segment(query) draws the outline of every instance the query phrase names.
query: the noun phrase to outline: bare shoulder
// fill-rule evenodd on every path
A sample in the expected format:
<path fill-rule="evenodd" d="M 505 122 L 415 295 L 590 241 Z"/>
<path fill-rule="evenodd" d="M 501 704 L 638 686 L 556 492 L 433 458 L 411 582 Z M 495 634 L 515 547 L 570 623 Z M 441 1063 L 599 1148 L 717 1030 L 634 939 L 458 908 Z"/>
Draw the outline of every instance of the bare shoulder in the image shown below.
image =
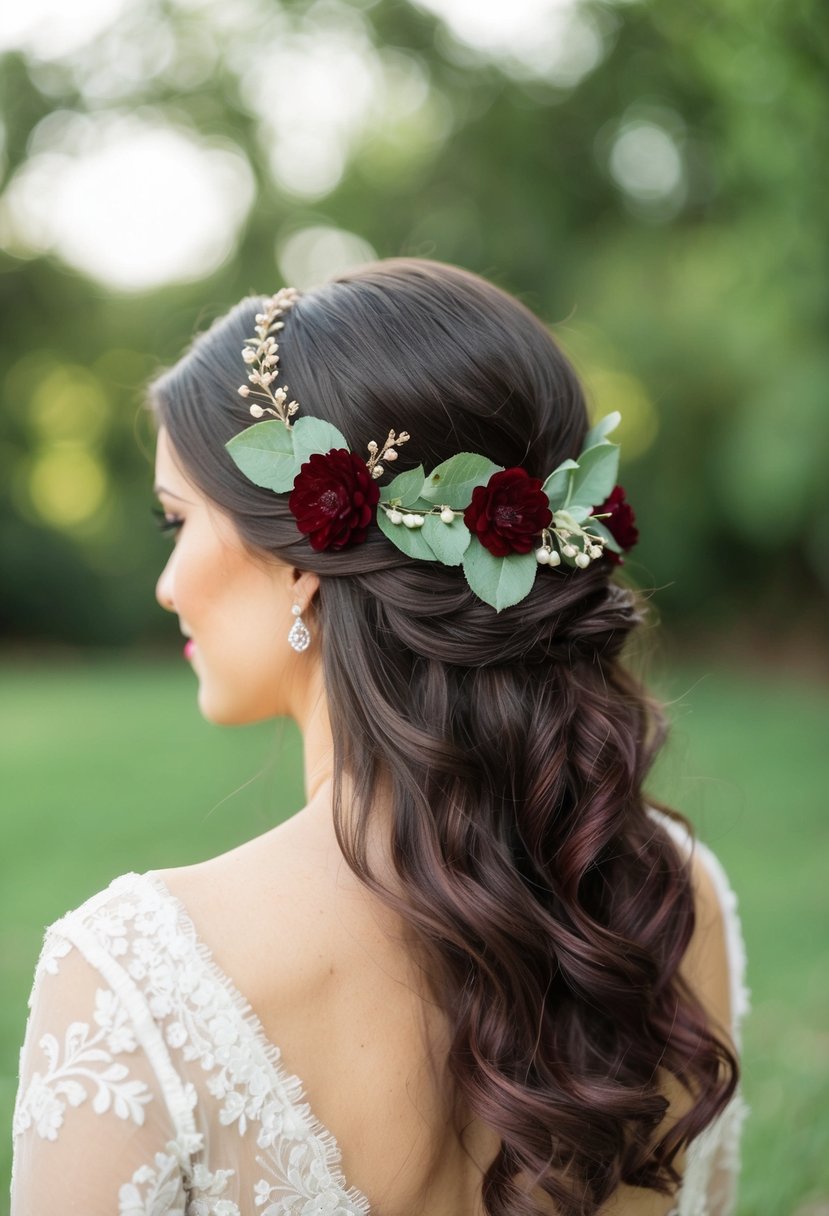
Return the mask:
<path fill-rule="evenodd" d="M 303 810 L 280 826 L 227 853 L 195 865 L 156 872 L 173 896 L 180 901 L 219 967 L 229 976 L 267 1023 L 278 1026 L 293 1009 L 309 1008 L 309 1001 L 318 1002 L 335 977 L 352 968 L 356 957 L 386 941 L 377 913 L 363 887 L 348 868 L 329 832 Z"/>
<path fill-rule="evenodd" d="M 324 911 L 324 902 L 314 895 L 320 891 L 320 874 L 308 847 L 302 848 L 295 826 L 289 822 L 229 852 L 196 864 L 157 872 L 169 891 L 182 904 L 200 939 L 208 946 L 216 963 L 256 1007 L 257 997 L 271 1002 L 274 994 L 261 991 L 265 975 L 280 974 L 279 992 L 287 992 L 302 982 L 302 973 L 308 969 L 314 938 Z M 264 958 L 270 962 L 266 969 L 261 965 Z"/>
<path fill-rule="evenodd" d="M 388 1198 L 389 1211 L 421 1211 L 417 1197 L 428 1191 L 436 1159 L 448 1153 L 459 1180 L 467 1182 L 470 1166 L 459 1147 L 450 1154 L 444 1143 L 447 1123 L 444 1088 L 437 1086 L 427 1045 L 442 1046 L 442 1017 L 419 995 L 418 976 L 397 921 L 349 870 L 327 825 L 301 813 L 282 827 L 230 853 L 198 866 L 158 873 L 170 891 L 181 901 L 218 966 L 250 1003 L 270 1041 L 278 1045 L 285 1069 L 300 1079 L 304 1096 L 316 1118 L 335 1138 L 342 1154 L 342 1169 L 353 1187 Z"/>
<path fill-rule="evenodd" d="M 695 902 L 696 921 L 693 935 L 681 967 L 682 974 L 698 996 L 710 1017 L 716 1023 L 718 1030 L 730 1040 L 733 1015 L 730 996 L 731 983 L 724 912 L 705 847 L 697 845 L 693 851 L 690 863 Z"/>
<path fill-rule="evenodd" d="M 680 968 L 680 973 L 700 1000 L 718 1030 L 730 1039 L 735 1010 L 731 1008 L 732 977 L 730 973 L 729 946 L 723 901 L 725 897 L 719 888 L 728 884 L 717 859 L 705 844 L 691 836 L 684 824 L 661 811 L 652 811 L 652 816 L 672 841 L 682 860 L 689 864 L 695 916 L 694 930 Z"/>

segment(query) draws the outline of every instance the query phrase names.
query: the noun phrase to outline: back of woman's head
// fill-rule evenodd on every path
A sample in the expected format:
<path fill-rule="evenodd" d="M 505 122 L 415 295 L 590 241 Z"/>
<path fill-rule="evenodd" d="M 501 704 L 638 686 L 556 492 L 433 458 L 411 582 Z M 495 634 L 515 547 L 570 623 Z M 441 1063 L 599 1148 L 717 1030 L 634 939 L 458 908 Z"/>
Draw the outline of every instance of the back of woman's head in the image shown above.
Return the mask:
<path fill-rule="evenodd" d="M 666 729 L 658 708 L 618 659 L 642 612 L 641 598 L 612 579 L 615 567 L 606 556 L 583 569 L 540 569 L 527 598 L 499 613 L 471 590 L 460 567 L 408 558 L 375 527 L 353 547 L 316 553 L 298 529 L 285 495 L 257 488 L 241 474 L 223 445 L 251 422 L 237 389 L 243 378 L 241 351 L 263 301 L 245 300 L 213 327 L 152 387 L 151 400 L 188 477 L 232 519 L 246 545 L 321 576 L 313 613 L 334 735 L 336 784 L 346 770 L 354 792 L 348 831 L 338 797 L 335 806 L 343 852 L 359 876 L 402 914 L 416 933 L 425 969 L 450 1027 L 449 1067 L 460 1125 L 474 1116 L 499 1133 L 502 1148 L 486 1172 L 482 1193 L 488 1214 L 540 1213 L 539 1196 L 546 1193 L 562 1216 L 593 1214 L 621 1182 L 666 1191 L 677 1184 L 674 1156 L 722 1109 L 736 1083 L 736 1065 L 677 972 L 694 926 L 689 872 L 646 808 L 641 786 Z M 354 271 L 299 298 L 279 337 L 280 376 L 306 413 L 334 423 L 357 453 L 392 429 L 410 432 L 393 471 L 434 466 L 464 450 L 543 479 L 563 460 L 578 457 L 588 424 L 583 395 L 572 369 L 545 328 L 520 303 L 481 279 L 452 267 L 416 260 L 392 260 Z M 392 885 L 372 873 L 366 846 L 378 779 L 390 782 Z M 695 1096 L 689 1110 L 665 1134 L 655 1135 L 668 1103 L 658 1087 L 660 1069 L 678 1078 Z"/>
<path fill-rule="evenodd" d="M 459 269 L 425 261 L 399 259 L 371 265 L 299 297 L 279 337 L 281 374 L 305 413 L 335 423 L 355 450 L 362 450 L 370 437 L 384 437 L 393 425 L 412 434 L 395 471 L 421 463 L 428 469 L 461 450 L 481 453 L 507 466 L 523 465 L 531 475 L 545 476 L 563 458 L 577 453 L 588 426 L 582 392 L 570 366 L 540 322 L 515 299 L 481 279 Z M 237 483 L 231 511 L 238 511 L 244 535 L 258 548 L 275 549 L 274 533 L 267 518 L 258 529 L 255 522 L 277 505 L 269 491 L 255 492 L 221 449 L 225 440 L 252 422 L 236 390 L 244 374 L 240 351 L 263 301 L 250 297 L 197 339 L 188 355 L 155 385 L 153 395 L 161 417 L 186 463 L 215 485 L 217 502 Z M 388 546 L 375 534 L 372 546 L 387 552 Z M 298 541 L 293 525 L 284 539 Z"/>

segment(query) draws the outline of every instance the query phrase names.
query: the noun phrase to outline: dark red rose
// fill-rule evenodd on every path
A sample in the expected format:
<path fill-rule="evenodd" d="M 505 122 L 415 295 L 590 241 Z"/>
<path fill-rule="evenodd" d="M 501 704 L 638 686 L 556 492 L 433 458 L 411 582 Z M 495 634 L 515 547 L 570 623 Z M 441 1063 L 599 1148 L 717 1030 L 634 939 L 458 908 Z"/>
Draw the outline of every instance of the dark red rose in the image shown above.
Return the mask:
<path fill-rule="evenodd" d="M 600 521 L 606 526 L 622 549 L 628 551 L 638 542 L 639 534 L 635 524 L 635 516 L 632 508 L 625 498 L 625 491 L 621 485 L 616 485 L 604 503 L 591 509 L 593 516 L 609 513 L 609 517 Z M 605 556 L 615 564 L 623 564 L 623 559 L 609 548 L 605 548 Z"/>
<path fill-rule="evenodd" d="M 464 522 L 485 548 L 499 558 L 513 552 L 525 554 L 533 548 L 535 538 L 553 519 L 546 494 L 542 490 L 542 480 L 532 477 L 521 467 L 514 467 L 493 474 L 486 485 L 474 488 L 471 502 L 464 512 Z"/>
<path fill-rule="evenodd" d="M 301 532 L 308 534 L 313 550 L 339 549 L 365 541 L 368 528 L 380 495 L 379 486 L 371 477 L 365 463 L 359 456 L 344 449 L 332 449 L 326 453 L 313 453 L 297 474 L 288 504 Z"/>

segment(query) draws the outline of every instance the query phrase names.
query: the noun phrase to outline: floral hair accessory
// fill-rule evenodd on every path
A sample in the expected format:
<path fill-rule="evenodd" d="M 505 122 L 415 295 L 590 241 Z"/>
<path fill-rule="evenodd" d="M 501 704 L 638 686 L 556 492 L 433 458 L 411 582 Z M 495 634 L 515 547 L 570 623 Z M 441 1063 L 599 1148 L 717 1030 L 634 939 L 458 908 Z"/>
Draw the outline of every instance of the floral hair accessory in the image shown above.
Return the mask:
<path fill-rule="evenodd" d="M 364 541 L 380 496 L 380 489 L 360 457 L 344 448 L 336 448 L 326 453 L 313 453 L 294 478 L 294 487 L 289 498 L 289 508 L 296 519 L 299 530 L 308 535 L 313 550 L 338 549 Z"/>
<path fill-rule="evenodd" d="M 290 427 L 290 417 L 296 413 L 299 407 L 296 401 L 287 402 L 288 385 L 273 391 L 270 386 L 278 377 L 278 344 L 275 336 L 284 326 L 284 314 L 298 301 L 299 293 L 293 288 L 287 286 L 271 297 L 264 312 L 255 315 L 255 338 L 247 340 L 242 351 L 243 361 L 252 367 L 248 377 L 249 384 L 238 387 L 239 394 L 244 397 L 257 396 L 270 403 L 264 407 L 255 402 L 250 405 L 249 411 L 252 416 L 260 420 L 267 412 Z"/>
<path fill-rule="evenodd" d="M 594 509 L 594 514 L 605 518 L 605 526 L 623 550 L 630 550 L 638 542 L 639 533 L 635 523 L 635 516 L 632 508 L 625 498 L 625 491 L 621 485 L 616 485 L 604 503 Z M 606 556 L 615 564 L 623 563 L 623 559 L 612 550 L 608 549 Z"/>
<path fill-rule="evenodd" d="M 476 486 L 472 492 L 472 501 L 464 512 L 463 521 L 471 532 L 488 551 L 498 558 L 513 552 L 528 553 L 534 548 L 534 537 L 552 522 L 552 513 L 540 479 L 532 478 L 523 468 L 515 467 L 493 474 L 485 486 Z"/>
<path fill-rule="evenodd" d="M 366 461 L 350 450 L 343 433 L 325 420 L 308 415 L 291 423 L 300 406 L 288 399 L 288 386 L 277 387 L 279 357 L 276 335 L 283 327 L 285 313 L 300 297 L 293 288 L 284 288 L 269 300 L 264 311 L 256 315 L 256 336 L 246 341 L 241 357 L 252 370 L 238 392 L 244 397 L 256 396 L 268 404 L 251 403 L 250 412 L 259 421 L 233 437 L 225 446 L 240 471 L 255 485 L 289 495 L 288 506 L 315 551 L 338 550 L 365 542 L 372 521 L 396 547 L 412 558 L 461 566 L 472 591 L 498 611 L 521 601 L 530 593 L 540 566 L 583 569 L 603 556 L 616 565 L 639 538 L 634 515 L 617 480 L 619 447 L 607 438 L 622 419 L 617 411 L 605 416 L 589 431 L 578 459 L 566 459 L 543 482 L 519 467 L 503 468 L 482 455 L 466 452 L 455 454 L 427 474 L 421 466 L 401 472 L 381 489 L 376 483 L 410 435 L 391 431 L 382 447 L 370 440 Z"/>

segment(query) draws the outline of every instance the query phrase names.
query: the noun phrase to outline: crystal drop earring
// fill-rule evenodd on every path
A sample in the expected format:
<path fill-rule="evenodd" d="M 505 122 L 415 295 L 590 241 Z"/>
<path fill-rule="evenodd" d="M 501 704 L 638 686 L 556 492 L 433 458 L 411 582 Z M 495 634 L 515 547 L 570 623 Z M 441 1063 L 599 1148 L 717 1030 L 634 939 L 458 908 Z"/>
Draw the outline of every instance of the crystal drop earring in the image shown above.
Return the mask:
<path fill-rule="evenodd" d="M 301 606 L 296 602 L 292 607 L 292 612 L 295 618 L 294 622 L 288 635 L 288 640 L 292 648 L 298 652 L 302 652 L 306 650 L 310 644 L 311 638 L 310 633 L 301 616 Z"/>

